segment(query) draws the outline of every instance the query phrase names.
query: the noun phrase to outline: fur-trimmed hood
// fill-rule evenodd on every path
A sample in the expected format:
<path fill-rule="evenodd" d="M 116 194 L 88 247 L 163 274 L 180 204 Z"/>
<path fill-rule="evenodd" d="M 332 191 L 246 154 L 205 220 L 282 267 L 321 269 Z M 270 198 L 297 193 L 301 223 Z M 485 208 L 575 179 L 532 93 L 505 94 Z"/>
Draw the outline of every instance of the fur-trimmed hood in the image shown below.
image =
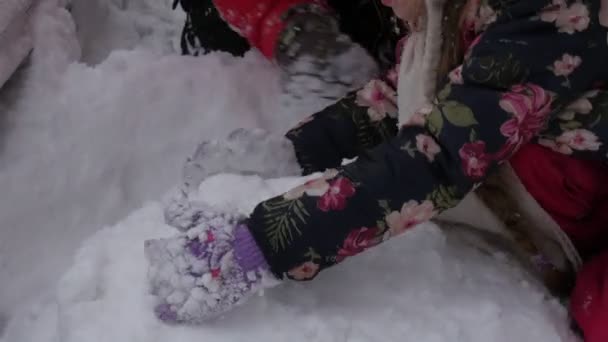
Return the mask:
<path fill-rule="evenodd" d="M 400 124 L 407 122 L 412 115 L 422 108 L 427 107 L 432 103 L 432 99 L 436 89 L 437 74 L 441 57 L 441 50 L 443 42 L 442 29 L 443 8 L 448 0 L 425 0 L 427 16 L 424 21 L 422 31 L 411 33 L 404 45 L 399 71 L 398 95 L 399 119 Z"/>

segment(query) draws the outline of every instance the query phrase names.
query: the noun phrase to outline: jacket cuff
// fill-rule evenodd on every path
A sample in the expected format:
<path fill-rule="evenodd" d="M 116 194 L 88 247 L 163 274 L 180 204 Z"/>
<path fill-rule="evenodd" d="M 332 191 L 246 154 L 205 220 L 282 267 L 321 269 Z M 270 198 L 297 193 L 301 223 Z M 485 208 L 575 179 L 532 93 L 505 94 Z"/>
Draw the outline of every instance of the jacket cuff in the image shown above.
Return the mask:
<path fill-rule="evenodd" d="M 245 272 L 249 272 L 259 270 L 268 270 L 269 267 L 263 254 L 251 233 L 246 225 L 242 224 L 236 228 L 234 236 L 235 240 L 233 246 L 236 260 L 238 264 Z"/>

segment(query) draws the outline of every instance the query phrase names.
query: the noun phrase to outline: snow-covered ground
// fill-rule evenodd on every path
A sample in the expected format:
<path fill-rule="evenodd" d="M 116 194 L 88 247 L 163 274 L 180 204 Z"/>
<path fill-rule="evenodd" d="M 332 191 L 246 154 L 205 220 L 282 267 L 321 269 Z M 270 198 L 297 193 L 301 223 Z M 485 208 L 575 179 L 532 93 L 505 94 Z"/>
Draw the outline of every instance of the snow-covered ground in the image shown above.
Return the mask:
<path fill-rule="evenodd" d="M 48 2 L 36 20 L 36 46 L 31 65 L 11 86 L 0 94 L 0 233 L 0 312 L 5 312 L 35 293 L 41 292 L 56 279 L 58 270 L 67 267 L 69 259 L 82 240 L 105 224 L 113 223 L 148 200 L 157 199 L 178 180 L 182 163 L 200 140 L 223 136 L 233 128 L 259 126 L 274 130 L 282 130 L 295 121 L 296 112 L 280 110 L 277 100 L 276 71 L 254 53 L 239 61 L 225 54 L 196 58 L 181 57 L 174 49 L 183 24 L 182 13 L 170 11 L 172 0 L 73 0 L 78 35 L 68 12 L 53 5 L 54 0 L 43 0 Z M 82 50 L 83 63 L 75 63 Z M 76 37 L 83 39 L 81 49 Z"/>
<path fill-rule="evenodd" d="M 144 239 L 169 236 L 176 231 L 163 224 L 161 205 L 152 202 L 115 226 L 104 229 L 86 241 L 76 256 L 74 263 L 59 283 L 56 293 L 37 305 L 19 312 L 8 327 L 4 342 L 156 342 L 167 341 L 178 342 L 201 341 L 215 342 L 238 341 L 356 341 L 511 342 L 569 341 L 564 309 L 549 299 L 520 272 L 456 239 L 448 239 L 444 233 L 430 224 L 335 268 L 311 283 L 287 285 L 283 288 L 273 289 L 218 321 L 202 327 L 190 328 L 166 326 L 152 315 L 153 300 L 147 293 L 146 262 L 143 253 Z M 259 177 L 216 176 L 203 183 L 198 197 L 218 206 L 235 208 L 244 213 L 249 212 L 257 201 L 285 190 L 298 183 L 298 179 L 263 181 Z"/>
<path fill-rule="evenodd" d="M 153 318 L 145 286 L 144 240 L 173 233 L 162 222 L 159 202 L 145 203 L 159 199 L 178 179 L 182 162 L 199 140 L 221 137 L 236 127 L 261 127 L 280 132 L 311 110 L 286 110 L 278 104 L 277 71 L 253 52 L 241 60 L 220 54 L 199 58 L 180 57 L 175 48 L 182 24 L 182 13 L 169 11 L 172 0 L 72 0 L 73 19 L 67 12 L 54 5 L 57 0 L 47 0 L 36 18 L 36 47 L 30 67 L 0 95 L 0 283 L 0 334 L 5 325 L 3 342 L 204 341 L 436 341 L 569 341 L 565 310 L 555 303 L 545 299 L 541 291 L 521 279 L 523 274 L 446 236 L 430 225 L 335 269 L 311 284 L 293 284 L 269 293 L 216 324 L 198 328 L 165 327 Z M 263 181 L 255 178 L 221 176 L 204 183 L 202 196 L 247 212 L 255 202 L 287 188 L 298 180 Z"/>

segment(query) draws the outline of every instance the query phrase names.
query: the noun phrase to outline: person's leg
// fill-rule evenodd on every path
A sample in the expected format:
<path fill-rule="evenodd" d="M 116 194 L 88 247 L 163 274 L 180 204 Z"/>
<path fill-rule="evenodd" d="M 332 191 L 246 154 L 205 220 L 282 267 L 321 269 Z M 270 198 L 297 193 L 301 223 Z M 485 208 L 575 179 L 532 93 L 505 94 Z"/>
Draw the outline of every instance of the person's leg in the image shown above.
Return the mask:
<path fill-rule="evenodd" d="M 231 29 L 227 23 L 221 18 L 212 0 L 175 0 L 174 7 L 179 3 L 187 15 L 181 39 L 181 47 L 183 55 L 191 55 L 196 56 L 218 51 L 223 52 L 227 52 L 235 56 L 242 56 L 251 48 L 247 40 Z"/>
<path fill-rule="evenodd" d="M 588 262 L 579 273 L 577 283 L 571 299 L 571 310 L 574 318 L 583 332 L 585 337 L 585 342 L 604 342 L 608 340 L 608 250 Z"/>

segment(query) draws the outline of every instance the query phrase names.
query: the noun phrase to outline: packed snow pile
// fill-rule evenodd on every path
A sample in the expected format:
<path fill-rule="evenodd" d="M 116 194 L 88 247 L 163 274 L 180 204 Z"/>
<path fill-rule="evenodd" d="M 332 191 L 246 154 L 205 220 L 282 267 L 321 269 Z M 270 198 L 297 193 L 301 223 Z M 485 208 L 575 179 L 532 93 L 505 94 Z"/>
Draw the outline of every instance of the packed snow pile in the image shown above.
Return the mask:
<path fill-rule="evenodd" d="M 159 203 L 152 203 L 135 212 L 119 224 L 102 230 L 86 241 L 74 259 L 74 263 L 60 281 L 54 296 L 17 314 L 9 324 L 3 342 L 150 342 L 159 341 L 184 342 L 197 341 L 216 342 L 239 341 L 366 341 L 503 342 L 518 341 L 543 342 L 570 341 L 565 310 L 559 304 L 545 296 L 522 272 L 505 264 L 502 259 L 484 254 L 456 239 L 451 239 L 435 226 L 428 224 L 322 274 L 317 280 L 307 283 L 292 283 L 269 291 L 219 320 L 200 327 L 178 327 L 165 325 L 153 316 L 153 299 L 148 293 L 146 278 L 147 265 L 143 251 L 144 240 L 172 235 L 176 231 L 163 223 L 162 208 Z M 198 197 L 216 206 L 246 213 L 260 200 L 281 192 L 299 183 L 301 179 L 285 179 L 264 181 L 256 177 L 219 175 L 202 183 Z"/>

